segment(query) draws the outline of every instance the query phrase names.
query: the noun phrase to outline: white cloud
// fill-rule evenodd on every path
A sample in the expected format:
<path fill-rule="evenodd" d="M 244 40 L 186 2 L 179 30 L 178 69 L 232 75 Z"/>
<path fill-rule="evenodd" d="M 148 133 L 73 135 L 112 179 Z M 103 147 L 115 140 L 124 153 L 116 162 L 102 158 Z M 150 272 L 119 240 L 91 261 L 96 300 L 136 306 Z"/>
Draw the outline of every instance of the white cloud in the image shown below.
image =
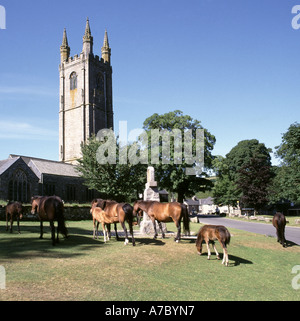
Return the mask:
<path fill-rule="evenodd" d="M 0 120 L 0 139 L 7 139 L 30 140 L 37 140 L 48 141 L 57 140 L 58 134 L 57 130 L 52 130 L 44 127 L 38 126 L 34 126 L 28 123 L 23 122 L 5 121 Z"/>
<path fill-rule="evenodd" d="M 55 96 L 57 95 L 57 91 L 55 90 L 41 87 L 33 86 L 0 86 L 0 93 L 3 94 L 17 94 L 28 95 L 47 96 Z"/>

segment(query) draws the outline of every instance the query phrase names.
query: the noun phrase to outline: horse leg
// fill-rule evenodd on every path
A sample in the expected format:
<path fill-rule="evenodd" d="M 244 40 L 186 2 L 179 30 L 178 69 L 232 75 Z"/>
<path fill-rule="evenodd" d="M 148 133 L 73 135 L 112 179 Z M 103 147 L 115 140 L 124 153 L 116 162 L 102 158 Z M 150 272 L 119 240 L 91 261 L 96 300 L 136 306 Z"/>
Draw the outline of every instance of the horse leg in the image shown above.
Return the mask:
<path fill-rule="evenodd" d="M 134 237 L 133 230 L 132 222 L 129 222 L 129 225 L 130 233 L 132 236 L 132 245 L 135 246 L 135 241 Z"/>
<path fill-rule="evenodd" d="M 124 220 L 123 222 L 121 222 L 122 227 L 125 233 L 125 240 L 124 245 L 127 245 L 129 243 L 127 230 L 125 224 Z"/>
<path fill-rule="evenodd" d="M 203 237 L 199 236 L 199 240 L 198 238 L 196 242 L 197 253 L 200 255 L 202 255 L 202 247 Z"/>
<path fill-rule="evenodd" d="M 13 228 L 13 215 L 11 215 L 10 224 L 10 233 L 14 232 L 13 231 L 12 226 Z"/>
<path fill-rule="evenodd" d="M 43 239 L 43 223 L 41 219 L 40 222 L 40 237 L 38 238 Z"/>
<path fill-rule="evenodd" d="M 59 243 L 59 232 L 61 229 L 60 228 L 60 224 L 58 220 L 57 230 L 57 234 L 56 243 Z M 55 232 L 55 226 L 54 228 L 54 234 Z"/>
<path fill-rule="evenodd" d="M 208 254 L 208 258 L 206 259 L 210 260 L 211 252 L 210 251 L 209 244 L 209 240 L 205 240 L 207 247 Z"/>
<path fill-rule="evenodd" d="M 114 227 L 116 239 L 118 242 L 119 239 L 117 231 L 117 223 L 114 223 Z"/>
<path fill-rule="evenodd" d="M 164 240 L 165 236 L 164 231 L 163 230 L 161 222 L 158 222 L 159 227 L 162 233 L 162 237 Z"/>
<path fill-rule="evenodd" d="M 223 248 L 223 257 L 222 264 L 226 263 L 225 264 L 225 266 L 228 266 L 228 253 L 226 245 L 221 243 L 221 244 Z"/>
<path fill-rule="evenodd" d="M 95 234 L 96 230 L 95 232 L 96 228 L 96 223 L 94 218 L 93 221 L 93 239 L 95 239 Z"/>
<path fill-rule="evenodd" d="M 18 233 L 21 234 L 20 229 L 20 223 L 19 225 L 20 219 L 18 215 L 17 219 Z"/>
<path fill-rule="evenodd" d="M 215 244 L 214 240 L 213 242 L 212 240 L 212 244 L 215 252 L 218 260 L 220 259 L 219 254 L 217 251 Z"/>
<path fill-rule="evenodd" d="M 101 222 L 103 231 L 104 240 L 105 244 L 107 239 L 106 238 L 106 236 L 105 223 L 103 222 Z"/>
<path fill-rule="evenodd" d="M 54 222 L 52 219 L 50 222 L 51 233 L 52 245 L 55 246 L 55 231 Z"/>
<path fill-rule="evenodd" d="M 284 230 L 284 226 L 281 226 L 281 243 L 283 247 L 286 247 L 286 242 Z"/>
<path fill-rule="evenodd" d="M 177 236 L 175 237 L 175 241 L 178 243 L 180 239 L 181 231 L 181 223 L 180 221 L 176 221 L 175 223 L 177 228 Z"/>
<path fill-rule="evenodd" d="M 6 231 L 8 231 L 8 213 L 6 213 Z"/>
<path fill-rule="evenodd" d="M 154 230 L 154 235 L 153 239 L 156 239 L 158 235 L 157 232 L 155 218 L 153 218 L 155 217 L 151 218 L 153 224 Z"/>

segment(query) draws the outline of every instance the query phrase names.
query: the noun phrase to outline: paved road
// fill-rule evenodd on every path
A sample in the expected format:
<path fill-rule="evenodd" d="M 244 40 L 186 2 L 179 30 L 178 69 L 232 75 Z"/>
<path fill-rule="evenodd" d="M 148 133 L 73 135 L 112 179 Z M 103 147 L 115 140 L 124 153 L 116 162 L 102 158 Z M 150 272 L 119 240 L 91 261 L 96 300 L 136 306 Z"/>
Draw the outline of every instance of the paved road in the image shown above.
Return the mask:
<path fill-rule="evenodd" d="M 252 222 L 248 222 L 219 217 L 200 217 L 200 223 L 206 224 L 223 225 L 230 228 L 234 228 L 247 231 L 270 236 L 276 237 L 276 231 L 273 225 L 261 223 Z M 300 228 L 296 227 L 290 227 L 286 226 L 285 232 L 285 236 L 286 240 L 300 245 Z"/>

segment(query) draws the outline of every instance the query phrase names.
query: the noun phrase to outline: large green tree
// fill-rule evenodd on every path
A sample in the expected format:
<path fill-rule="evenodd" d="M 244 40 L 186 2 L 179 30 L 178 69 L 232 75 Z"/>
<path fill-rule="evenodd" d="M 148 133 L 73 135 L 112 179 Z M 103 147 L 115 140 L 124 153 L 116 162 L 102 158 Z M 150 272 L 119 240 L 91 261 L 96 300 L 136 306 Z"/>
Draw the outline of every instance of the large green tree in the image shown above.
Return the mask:
<path fill-rule="evenodd" d="M 227 154 L 225 158 L 219 157 L 214 161 L 214 169 L 217 174 L 218 179 L 214 187 L 213 194 L 218 204 L 231 205 L 236 205 L 237 201 L 241 201 L 258 209 L 266 199 L 263 200 L 262 194 L 267 190 L 269 182 L 267 178 L 260 190 L 254 187 L 256 181 L 261 174 L 260 171 L 260 167 L 263 166 L 269 174 L 265 176 L 271 175 L 271 158 L 270 154 L 271 150 L 267 148 L 264 144 L 255 139 L 250 140 L 245 140 L 241 141 Z M 254 185 L 250 185 L 252 180 Z"/>
<path fill-rule="evenodd" d="M 194 195 L 197 191 L 204 191 L 212 186 L 211 182 L 205 178 L 205 173 L 196 173 L 199 175 L 187 175 L 187 169 L 195 167 L 196 164 L 191 165 L 187 160 L 186 154 L 183 154 L 182 163 L 176 161 L 176 156 L 174 152 L 176 148 L 174 144 L 175 139 L 170 139 L 170 157 L 167 159 L 163 157 L 163 144 L 162 139 L 159 142 L 159 153 L 158 163 L 152 164 L 155 168 L 156 172 L 156 178 L 159 182 L 159 186 L 173 193 L 177 193 L 177 200 L 182 203 L 184 198 Z M 184 115 L 179 109 L 171 112 L 160 115 L 156 113 L 151 116 L 144 121 L 143 128 L 147 133 L 150 142 L 149 147 L 149 153 L 151 153 L 151 147 L 153 147 L 153 143 L 151 140 L 151 133 L 153 134 L 152 130 L 158 130 L 161 132 L 171 132 L 175 130 L 179 130 L 183 139 L 185 133 L 188 129 L 192 134 L 192 149 L 193 155 L 196 155 L 196 150 L 197 146 L 196 139 L 196 130 L 200 129 L 204 131 L 204 168 L 211 168 L 213 157 L 211 152 L 215 143 L 215 138 L 208 130 L 203 128 L 199 120 L 194 119 L 188 115 Z M 187 142 L 185 140 L 182 145 L 182 150 L 186 146 Z"/>
<path fill-rule="evenodd" d="M 268 203 L 269 199 L 269 187 L 273 173 L 271 165 L 264 158 L 252 157 L 248 163 L 246 163 L 239 169 L 238 174 L 239 174 L 236 183 L 237 187 L 241 192 L 241 196 L 240 200 L 242 204 L 246 207 L 253 207 L 256 213 L 264 206 Z"/>
<path fill-rule="evenodd" d="M 119 159 L 119 144 L 116 142 L 115 154 L 116 158 L 114 162 L 110 163 L 101 164 L 97 158 L 97 153 L 99 149 L 107 141 L 102 141 L 93 135 L 86 144 L 82 144 L 81 149 L 82 153 L 82 157 L 78 162 L 77 170 L 80 172 L 82 177 L 84 178 L 85 184 L 89 189 L 94 189 L 100 192 L 103 198 L 109 199 L 113 199 L 117 201 L 130 201 L 132 197 L 137 198 L 138 192 L 142 190 L 145 184 L 144 179 L 147 166 L 140 164 L 120 164 Z"/>
<path fill-rule="evenodd" d="M 300 203 L 300 124 L 296 122 L 290 126 L 287 132 L 282 135 L 282 143 L 276 147 L 276 151 L 275 155 L 282 161 L 279 166 L 276 170 L 276 176 L 274 179 L 272 187 L 273 196 L 273 200 L 276 201 L 288 200 L 288 201 L 296 203 Z"/>

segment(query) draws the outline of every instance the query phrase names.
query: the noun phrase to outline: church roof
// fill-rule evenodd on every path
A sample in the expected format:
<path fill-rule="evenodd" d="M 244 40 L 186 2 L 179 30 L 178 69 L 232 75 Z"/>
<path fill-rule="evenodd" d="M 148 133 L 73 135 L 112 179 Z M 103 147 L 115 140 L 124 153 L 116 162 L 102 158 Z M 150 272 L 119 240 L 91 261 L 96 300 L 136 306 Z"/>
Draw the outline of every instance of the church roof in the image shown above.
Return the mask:
<path fill-rule="evenodd" d="M 1 160 L 0 163 L 0 175 L 2 174 L 12 165 L 20 158 L 18 157 L 12 159 L 10 158 L 5 160 Z"/>
<path fill-rule="evenodd" d="M 50 160 L 25 156 L 15 155 L 11 154 L 9 159 L 22 158 L 26 164 L 30 167 L 32 171 L 36 174 L 39 179 L 41 179 L 42 175 L 43 174 L 47 174 L 60 176 L 79 177 L 81 177 L 80 176 L 76 169 L 76 166 L 69 164 L 68 164 L 61 162 Z"/>

